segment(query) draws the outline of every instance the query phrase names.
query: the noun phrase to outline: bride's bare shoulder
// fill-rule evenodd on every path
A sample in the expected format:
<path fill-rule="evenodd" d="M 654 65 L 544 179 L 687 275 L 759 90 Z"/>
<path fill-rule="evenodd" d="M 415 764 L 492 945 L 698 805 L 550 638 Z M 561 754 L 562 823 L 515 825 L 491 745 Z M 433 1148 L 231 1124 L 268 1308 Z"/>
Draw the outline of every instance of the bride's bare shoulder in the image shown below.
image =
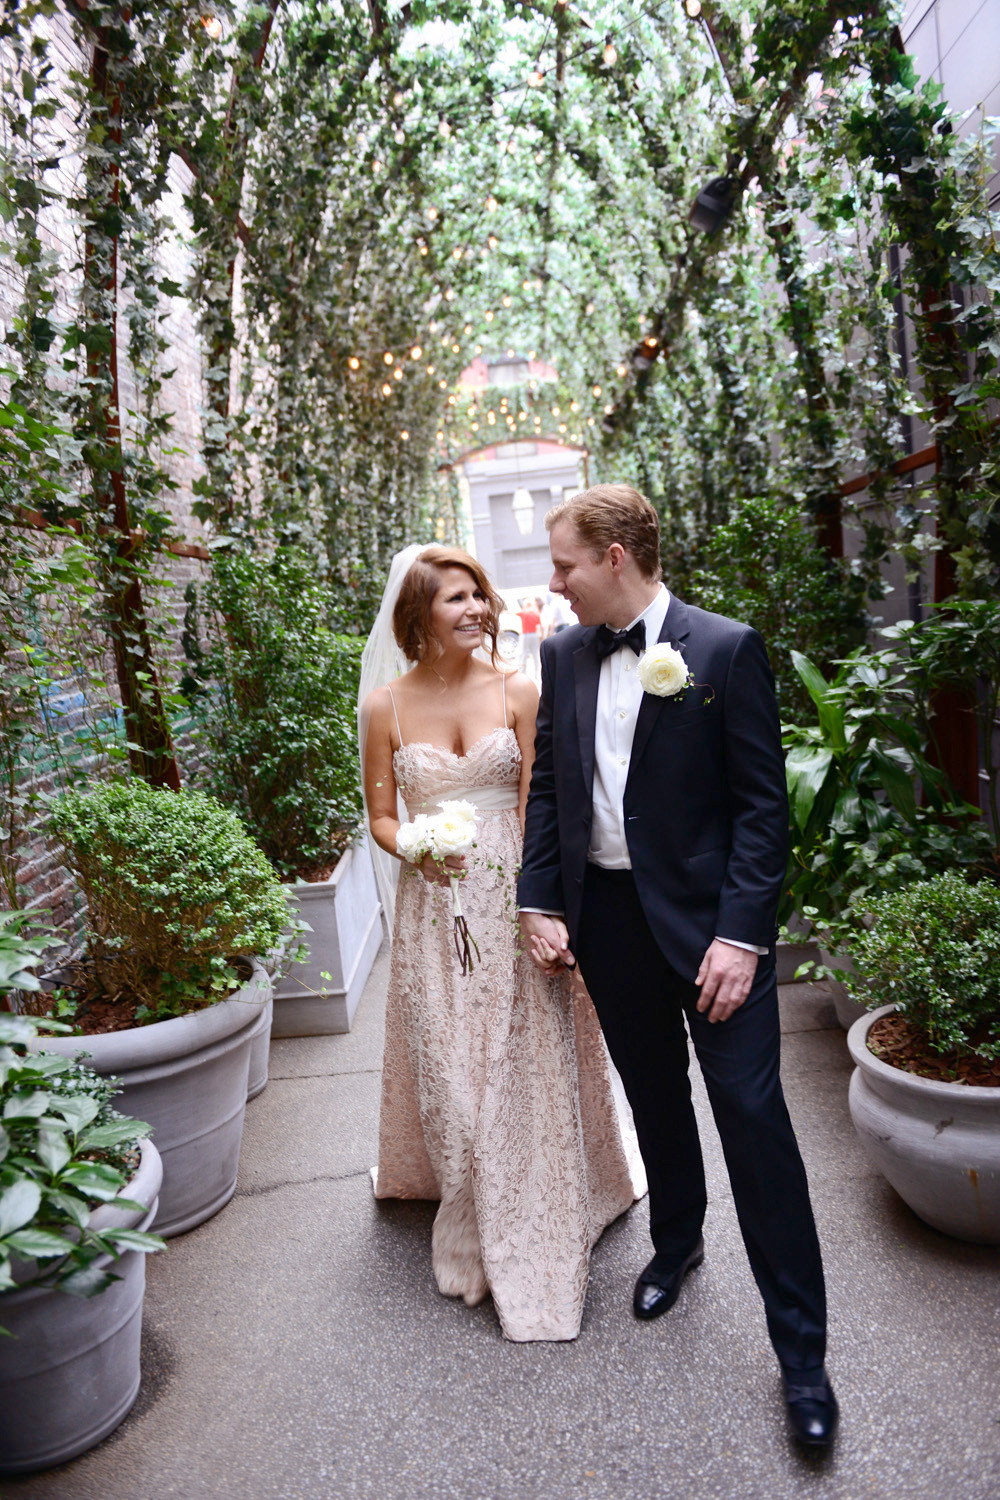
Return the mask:
<path fill-rule="evenodd" d="M 394 717 L 392 699 L 388 686 L 383 685 L 372 690 L 363 700 L 360 707 L 361 720 L 376 731 L 393 723 Z"/>
<path fill-rule="evenodd" d="M 538 689 L 531 679 L 518 670 L 508 670 L 503 673 L 505 677 L 505 689 L 507 701 L 516 713 L 529 712 L 533 715 L 536 710 L 539 696 Z"/>

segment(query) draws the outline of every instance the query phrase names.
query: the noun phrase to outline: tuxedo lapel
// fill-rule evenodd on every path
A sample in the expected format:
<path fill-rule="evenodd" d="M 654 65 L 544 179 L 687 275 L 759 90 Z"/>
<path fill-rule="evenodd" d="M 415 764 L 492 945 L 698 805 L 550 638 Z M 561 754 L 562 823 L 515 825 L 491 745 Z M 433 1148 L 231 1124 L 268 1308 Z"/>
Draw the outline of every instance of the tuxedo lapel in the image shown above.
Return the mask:
<path fill-rule="evenodd" d="M 659 714 L 663 711 L 666 699 L 644 692 L 637 719 L 630 758 L 629 775 L 641 758 Z M 682 651 L 690 629 L 688 608 L 672 593 L 669 605 L 658 639 L 658 644 L 668 642 Z"/>
<path fill-rule="evenodd" d="M 601 665 L 594 646 L 596 631 L 592 630 L 573 653 L 576 714 L 580 753 L 580 765 L 583 776 L 588 801 L 592 800 L 595 763 L 595 745 L 597 700 Z"/>

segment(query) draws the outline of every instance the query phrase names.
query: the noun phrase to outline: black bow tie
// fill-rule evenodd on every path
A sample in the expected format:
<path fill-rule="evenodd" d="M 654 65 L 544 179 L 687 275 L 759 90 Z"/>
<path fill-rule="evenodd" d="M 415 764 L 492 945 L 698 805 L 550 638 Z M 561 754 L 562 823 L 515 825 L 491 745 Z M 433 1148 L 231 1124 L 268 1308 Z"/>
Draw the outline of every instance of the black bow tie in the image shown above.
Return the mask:
<path fill-rule="evenodd" d="M 614 633 L 607 625 L 600 625 L 595 638 L 595 645 L 599 659 L 602 660 L 625 646 L 630 647 L 638 658 L 645 649 L 645 625 L 642 619 L 628 628 Z"/>

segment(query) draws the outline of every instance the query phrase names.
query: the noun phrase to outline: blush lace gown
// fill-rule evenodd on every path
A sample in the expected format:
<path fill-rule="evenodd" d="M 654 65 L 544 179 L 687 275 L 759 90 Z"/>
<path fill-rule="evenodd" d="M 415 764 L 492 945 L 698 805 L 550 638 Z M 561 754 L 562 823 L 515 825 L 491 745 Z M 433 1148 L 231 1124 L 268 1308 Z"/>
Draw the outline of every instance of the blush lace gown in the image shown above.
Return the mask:
<path fill-rule="evenodd" d="M 621 1085 L 613 1086 L 600 1027 L 587 995 L 573 996 L 567 976 L 548 980 L 517 947 L 515 880 L 522 848 L 517 806 L 522 757 L 514 730 L 502 726 L 481 739 L 464 755 L 412 740 L 394 753 L 394 776 L 411 818 L 451 797 L 476 803 L 479 833 L 461 888 L 463 910 L 481 955 L 474 972 L 462 978 L 453 942 L 450 892 L 403 864 L 397 896 L 388 997 L 376 1197 L 440 1200 L 432 1234 L 432 1265 L 440 1292 L 475 1305 L 491 1293 L 506 1338 L 517 1341 L 574 1339 L 580 1330 L 591 1249 L 605 1227 L 646 1191 L 645 1178 Z"/>

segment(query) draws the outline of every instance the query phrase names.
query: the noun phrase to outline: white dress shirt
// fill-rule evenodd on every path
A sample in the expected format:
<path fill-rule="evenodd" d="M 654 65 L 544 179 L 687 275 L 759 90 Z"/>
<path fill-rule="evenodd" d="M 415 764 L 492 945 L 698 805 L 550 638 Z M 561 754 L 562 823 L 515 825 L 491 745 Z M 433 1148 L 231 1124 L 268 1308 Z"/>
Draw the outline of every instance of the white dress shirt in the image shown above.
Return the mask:
<path fill-rule="evenodd" d="M 596 716 L 593 810 L 588 860 L 607 869 L 625 870 L 632 867 L 625 835 L 623 801 L 637 719 L 643 696 L 638 670 L 638 658 L 630 646 L 625 646 L 602 659 L 600 670 Z M 661 583 L 657 594 L 644 611 L 627 628 L 644 621 L 646 645 L 657 642 L 669 606 L 670 594 Z"/>
<path fill-rule="evenodd" d="M 596 714 L 593 807 L 588 861 L 607 869 L 626 870 L 632 866 L 625 833 L 623 801 L 637 719 L 643 696 L 638 670 L 638 658 L 630 646 L 626 645 L 603 659 L 600 669 Z M 662 582 L 653 600 L 627 627 L 644 621 L 646 646 L 657 643 L 669 606 L 670 594 Z M 763 956 L 768 949 L 717 935 L 720 940 Z"/>

